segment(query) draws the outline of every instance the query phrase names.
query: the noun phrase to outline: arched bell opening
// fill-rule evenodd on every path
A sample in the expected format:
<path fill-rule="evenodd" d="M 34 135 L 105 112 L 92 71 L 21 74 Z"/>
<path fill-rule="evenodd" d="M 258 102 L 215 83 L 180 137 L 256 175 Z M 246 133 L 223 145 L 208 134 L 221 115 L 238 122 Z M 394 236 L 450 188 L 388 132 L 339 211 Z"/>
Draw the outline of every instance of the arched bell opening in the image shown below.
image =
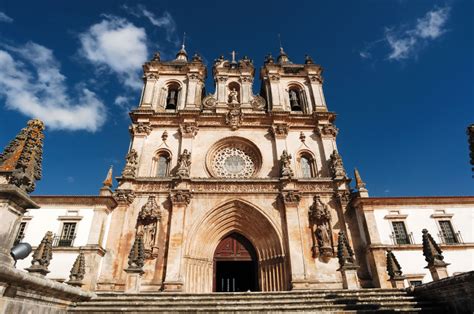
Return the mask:
<path fill-rule="evenodd" d="M 213 278 L 213 292 L 236 292 L 259 291 L 258 278 L 258 268 L 257 255 L 255 249 L 249 240 L 240 234 L 234 232 L 222 239 L 215 250 L 213 261 L 214 265 Z"/>

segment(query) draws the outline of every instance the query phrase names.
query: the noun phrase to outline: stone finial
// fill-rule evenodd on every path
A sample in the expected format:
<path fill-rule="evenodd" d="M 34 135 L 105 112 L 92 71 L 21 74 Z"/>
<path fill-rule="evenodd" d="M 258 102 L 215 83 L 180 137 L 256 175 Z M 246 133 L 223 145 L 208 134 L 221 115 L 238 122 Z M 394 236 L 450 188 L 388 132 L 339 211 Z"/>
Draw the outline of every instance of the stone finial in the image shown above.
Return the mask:
<path fill-rule="evenodd" d="M 85 257 L 83 252 L 80 252 L 77 257 L 70 271 L 69 281 L 67 282 L 69 285 L 81 287 L 82 285 L 82 280 L 84 279 L 85 271 Z"/>
<path fill-rule="evenodd" d="M 444 257 L 441 250 L 430 234 L 427 229 L 423 229 L 422 232 L 423 254 L 425 257 L 425 259 L 428 263 L 428 267 L 433 266 L 445 266 L 448 264 L 443 261 Z"/>
<path fill-rule="evenodd" d="M 355 264 L 354 252 L 350 246 L 345 234 L 343 231 L 340 231 L 338 235 L 338 239 L 337 254 L 341 268 L 345 266 L 354 266 Z"/>
<path fill-rule="evenodd" d="M 306 54 L 305 57 L 305 64 L 314 64 L 314 62 L 311 56 L 310 56 Z"/>
<path fill-rule="evenodd" d="M 363 182 L 359 172 L 357 168 L 354 169 L 354 174 L 356 185 L 356 189 L 359 190 L 366 190 L 366 184 Z"/>
<path fill-rule="evenodd" d="M 40 274 L 44 276 L 49 272 L 48 267 L 52 258 L 52 251 L 53 233 L 50 231 L 48 231 L 43 238 L 41 242 L 34 252 L 33 255 L 31 265 L 30 267 L 26 269 L 29 272 L 36 273 Z"/>
<path fill-rule="evenodd" d="M 42 153 L 44 134 L 44 123 L 39 119 L 29 120 L 26 127 L 21 130 L 15 138 L 8 144 L 0 155 L 0 184 L 5 183 L 12 184 L 29 193 L 33 192 L 35 188 L 35 181 L 41 179 L 42 173 L 41 162 L 42 164 Z"/>
<path fill-rule="evenodd" d="M 284 178 L 292 178 L 294 175 L 294 173 L 292 169 L 291 168 L 291 161 L 292 157 L 291 154 L 288 154 L 287 150 L 283 150 L 282 154 L 280 158 L 281 162 L 281 176 Z"/>
<path fill-rule="evenodd" d="M 128 262 L 129 268 L 128 266 L 127 271 L 130 271 L 143 272 L 142 267 L 143 269 L 145 257 L 144 251 L 143 238 L 142 234 L 137 234 L 137 235 L 133 244 L 130 251 L 128 258 Z"/>
<path fill-rule="evenodd" d="M 346 173 L 343 164 L 342 159 L 338 152 L 334 150 L 330 157 L 330 166 L 331 174 L 334 179 L 341 179 L 346 177 Z"/>
<path fill-rule="evenodd" d="M 123 171 L 122 174 L 123 177 L 134 178 L 136 174 L 136 168 L 138 163 L 137 158 L 138 160 L 138 155 L 135 149 L 131 149 L 129 153 L 126 155 L 125 160 L 126 158 L 126 163 Z"/>
<path fill-rule="evenodd" d="M 105 180 L 103 182 L 103 186 L 111 188 L 113 185 L 113 180 L 112 176 L 113 172 L 113 166 L 111 165 L 107 173 Z"/>
<path fill-rule="evenodd" d="M 191 152 L 190 152 L 186 149 L 185 148 L 183 152 L 178 158 L 178 165 L 177 176 L 180 178 L 188 178 L 190 174 L 191 158 Z"/>
<path fill-rule="evenodd" d="M 387 273 L 391 279 L 397 278 L 402 276 L 402 272 L 401 267 L 391 249 L 387 249 L 386 254 Z"/>

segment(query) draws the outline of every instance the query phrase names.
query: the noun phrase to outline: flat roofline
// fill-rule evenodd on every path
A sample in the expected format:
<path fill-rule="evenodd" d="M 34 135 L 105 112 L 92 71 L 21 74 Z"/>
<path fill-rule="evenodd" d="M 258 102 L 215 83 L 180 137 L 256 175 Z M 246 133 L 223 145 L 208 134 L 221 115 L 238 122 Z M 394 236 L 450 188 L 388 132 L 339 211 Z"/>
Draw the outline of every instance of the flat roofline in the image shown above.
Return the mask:
<path fill-rule="evenodd" d="M 354 204 L 373 205 L 429 205 L 452 204 L 474 204 L 474 196 L 409 196 L 405 197 L 380 197 L 358 198 L 354 200 Z"/>
<path fill-rule="evenodd" d="M 88 206 L 99 205 L 104 205 L 110 208 L 113 208 L 117 206 L 115 199 L 111 196 L 85 195 L 32 195 L 31 198 L 40 205 L 49 204 L 56 204 L 79 205 L 84 205 Z"/>

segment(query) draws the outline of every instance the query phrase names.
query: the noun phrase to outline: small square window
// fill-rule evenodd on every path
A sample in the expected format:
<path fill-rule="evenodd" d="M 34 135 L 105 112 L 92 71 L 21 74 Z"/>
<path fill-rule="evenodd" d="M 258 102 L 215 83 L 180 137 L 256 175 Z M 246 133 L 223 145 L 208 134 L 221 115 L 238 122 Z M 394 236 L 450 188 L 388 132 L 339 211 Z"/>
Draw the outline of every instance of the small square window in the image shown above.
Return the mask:
<path fill-rule="evenodd" d="M 392 222 L 393 230 L 393 238 L 395 243 L 401 245 L 407 244 L 411 244 L 405 225 L 406 224 L 402 221 L 394 221 Z"/>
<path fill-rule="evenodd" d="M 417 286 L 422 285 L 422 281 L 420 280 L 413 280 L 409 281 L 410 285 L 413 286 Z"/>
<path fill-rule="evenodd" d="M 18 230 L 17 235 L 14 242 L 14 245 L 16 245 L 22 241 L 25 235 L 26 224 L 28 224 L 25 222 L 21 222 Z"/>
<path fill-rule="evenodd" d="M 62 247 L 69 247 L 73 246 L 73 242 L 75 238 L 76 234 L 76 229 L 77 223 L 73 222 L 65 222 L 63 225 L 62 231 L 60 236 L 55 238 L 55 246 Z"/>
<path fill-rule="evenodd" d="M 441 220 L 440 219 L 439 224 L 441 231 L 441 236 L 443 243 L 450 244 L 454 244 L 459 243 L 451 223 L 449 220 Z"/>

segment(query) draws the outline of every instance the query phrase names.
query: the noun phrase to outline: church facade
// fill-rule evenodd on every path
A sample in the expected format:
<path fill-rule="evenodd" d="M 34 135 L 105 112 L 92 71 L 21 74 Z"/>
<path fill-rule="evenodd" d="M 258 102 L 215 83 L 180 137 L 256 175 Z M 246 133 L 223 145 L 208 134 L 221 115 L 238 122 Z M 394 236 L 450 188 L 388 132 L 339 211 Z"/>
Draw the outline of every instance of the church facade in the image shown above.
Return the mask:
<path fill-rule="evenodd" d="M 471 260 L 454 268 L 459 272 L 471 270 L 474 252 L 472 233 L 472 215 L 474 211 L 474 197 L 452 198 L 448 201 L 435 198 L 419 202 L 404 199 L 386 201 L 370 198 L 363 182 L 356 171 L 356 190 L 352 189 L 336 144 L 338 130 L 334 124 L 336 115 L 327 108 L 323 90 L 322 68 L 308 56 L 300 64 L 292 62 L 282 48 L 276 60 L 269 54 L 260 70 L 261 90 L 257 96 L 253 92 L 255 70 L 252 60 L 220 57 L 214 61 L 212 72 L 216 92 L 206 95 L 204 83 L 208 72 L 199 55 L 189 57 L 183 46 L 174 60 L 163 61 L 158 53 L 144 65 L 144 86 L 139 106 L 131 112 L 131 141 L 124 168 L 118 180 L 118 187 L 111 192 L 112 173 L 108 175 L 99 196 L 81 199 L 37 197 L 34 201 L 43 206 L 64 209 L 60 234 L 65 230 L 64 223 L 79 222 L 87 211 L 87 226 L 82 229 L 87 235 L 78 251 L 69 250 L 70 255 L 86 252 L 87 275 L 85 285 L 87 289 L 99 291 L 178 291 L 194 293 L 229 291 L 280 291 L 304 289 L 342 289 L 347 281 L 338 258 L 338 239 L 345 238 L 357 266 L 357 287 L 389 287 L 384 251 L 390 247 L 409 264 L 412 258 L 423 259 L 420 240 L 410 240 L 406 225 L 398 224 L 418 215 L 414 212 L 426 211 L 422 221 L 433 220 L 448 249 L 459 254 L 470 254 Z M 31 222 L 42 215 L 41 208 L 32 212 Z M 414 269 L 415 280 L 430 281 Z M 411 230 L 422 239 L 418 225 Z M 454 219 L 458 230 L 446 224 Z"/>

